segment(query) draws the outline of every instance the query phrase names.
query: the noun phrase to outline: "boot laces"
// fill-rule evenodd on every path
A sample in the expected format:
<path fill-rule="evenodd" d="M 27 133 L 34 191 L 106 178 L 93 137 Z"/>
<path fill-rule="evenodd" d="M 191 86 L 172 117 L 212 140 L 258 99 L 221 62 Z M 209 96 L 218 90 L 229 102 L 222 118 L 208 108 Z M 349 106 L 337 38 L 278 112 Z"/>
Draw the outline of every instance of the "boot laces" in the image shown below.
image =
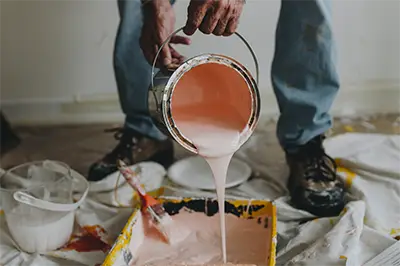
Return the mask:
<path fill-rule="evenodd" d="M 108 129 L 104 131 L 107 133 L 114 133 L 114 138 L 118 141 L 119 141 L 118 145 L 108 154 L 107 155 L 108 158 L 116 159 L 120 159 L 126 162 L 127 163 L 131 163 L 129 161 L 132 161 L 132 151 L 136 149 L 138 144 L 139 140 L 137 136 L 131 132 L 123 128 L 111 128 L 113 129 Z M 125 160 L 128 158 L 128 162 Z"/>
<path fill-rule="evenodd" d="M 319 139 L 313 139 L 303 147 L 301 149 L 298 155 L 299 157 L 298 159 L 304 163 L 304 174 L 307 179 L 312 179 L 316 181 L 336 181 L 336 171 L 337 167 L 336 163 L 333 158 L 327 155 L 322 145 L 322 139 L 324 138 L 319 137 Z"/>

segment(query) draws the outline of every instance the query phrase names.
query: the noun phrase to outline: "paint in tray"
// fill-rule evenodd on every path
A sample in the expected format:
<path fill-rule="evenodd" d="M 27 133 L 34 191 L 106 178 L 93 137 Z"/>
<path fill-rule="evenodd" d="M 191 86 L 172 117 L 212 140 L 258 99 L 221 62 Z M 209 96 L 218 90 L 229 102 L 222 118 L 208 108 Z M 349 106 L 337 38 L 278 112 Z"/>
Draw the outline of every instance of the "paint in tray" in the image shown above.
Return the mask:
<path fill-rule="evenodd" d="M 168 213 L 179 223 L 185 224 L 187 228 L 192 229 L 194 233 L 174 248 L 169 247 L 164 243 L 158 242 L 154 239 L 147 239 L 143 232 L 144 222 L 139 211 L 133 213 L 124 229 L 115 243 L 103 264 L 104 266 L 117 265 L 185 265 L 211 265 L 222 264 L 220 241 L 220 234 L 218 229 L 219 223 L 218 203 L 216 199 L 192 198 L 161 198 Z M 225 217 L 227 221 L 227 247 L 228 263 L 255 265 L 275 265 L 276 229 L 276 212 L 275 207 L 270 201 L 254 200 L 225 200 Z M 203 245 L 196 243 L 199 238 L 210 243 Z M 167 248 L 163 255 L 157 249 L 161 250 Z M 146 256 L 154 259 L 146 261 Z M 160 261 L 156 260 L 158 254 Z M 241 245 L 235 244 L 242 241 Z M 197 221 L 198 226 L 194 225 Z"/>

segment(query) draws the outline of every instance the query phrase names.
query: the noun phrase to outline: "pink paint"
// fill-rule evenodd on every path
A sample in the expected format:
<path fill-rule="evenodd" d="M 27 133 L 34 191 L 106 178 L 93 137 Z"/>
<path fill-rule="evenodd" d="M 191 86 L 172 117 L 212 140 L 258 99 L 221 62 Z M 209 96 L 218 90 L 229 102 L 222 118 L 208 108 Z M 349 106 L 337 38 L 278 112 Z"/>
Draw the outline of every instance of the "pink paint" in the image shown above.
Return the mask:
<path fill-rule="evenodd" d="M 130 248 L 134 258 L 130 266 L 159 265 L 222 265 L 221 262 L 223 255 L 220 248 L 220 238 L 221 240 L 219 221 L 221 217 L 217 214 L 211 217 L 207 216 L 203 213 L 193 213 L 182 210 L 177 214 L 172 217 L 176 228 L 186 228 L 191 232 L 184 238 L 172 245 L 170 245 L 160 240 L 159 232 L 144 222 L 148 220 L 138 217 L 141 221 L 134 225 L 131 243 L 140 243 L 140 246 Z M 271 220 L 266 217 L 260 217 L 256 219 L 245 219 L 237 217 L 231 214 L 225 214 L 223 217 L 227 222 L 226 232 L 229 245 L 227 251 L 231 265 L 245 264 L 248 265 L 267 265 L 270 246 L 268 239 L 270 239 L 272 231 Z"/>
<path fill-rule="evenodd" d="M 248 120 L 251 115 L 252 101 L 248 86 L 242 76 L 235 70 L 225 65 L 214 63 L 207 63 L 195 67 L 186 73 L 178 82 L 173 92 L 171 106 L 173 120 L 180 132 L 196 146 L 199 155 L 207 161 L 213 173 L 216 187 L 220 213 L 225 213 L 224 203 L 225 197 L 225 184 L 228 167 L 233 155 L 248 138 L 251 133 L 248 129 Z M 224 215 L 222 215 L 220 221 L 222 255 L 223 262 L 227 263 L 226 246 L 226 228 Z"/>

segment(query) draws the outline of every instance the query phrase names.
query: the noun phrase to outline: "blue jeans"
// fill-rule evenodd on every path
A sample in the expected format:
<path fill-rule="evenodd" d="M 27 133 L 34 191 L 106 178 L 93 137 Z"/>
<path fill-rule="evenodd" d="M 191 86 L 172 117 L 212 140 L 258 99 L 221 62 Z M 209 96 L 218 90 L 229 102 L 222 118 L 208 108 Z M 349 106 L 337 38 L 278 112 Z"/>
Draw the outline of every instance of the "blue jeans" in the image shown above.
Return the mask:
<path fill-rule="evenodd" d="M 283 148 L 288 152 L 295 151 L 298 146 L 306 143 L 310 140 L 328 130 L 333 123 L 328 113 L 339 87 L 339 80 L 336 71 L 335 50 L 332 33 L 330 8 L 330 0 L 312 0 L 296 1 L 282 0 L 282 4 L 276 34 L 276 43 L 271 75 L 274 91 L 277 98 L 280 111 L 277 132 L 278 138 Z M 115 44 L 114 59 L 114 67 L 118 90 L 122 109 L 126 116 L 125 126 L 153 138 L 160 139 L 166 138 L 155 126 L 148 114 L 148 89 L 151 77 L 151 67 L 146 61 L 139 45 L 142 23 L 140 0 L 118 0 L 121 21 L 119 27 Z"/>

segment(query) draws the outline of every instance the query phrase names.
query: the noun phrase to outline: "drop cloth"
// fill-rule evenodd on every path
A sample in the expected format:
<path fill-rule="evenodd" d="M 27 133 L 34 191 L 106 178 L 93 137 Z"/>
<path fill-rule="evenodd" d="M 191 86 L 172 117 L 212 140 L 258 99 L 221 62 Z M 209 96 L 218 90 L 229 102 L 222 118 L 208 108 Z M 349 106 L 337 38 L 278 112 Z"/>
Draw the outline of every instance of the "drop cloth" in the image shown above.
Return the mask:
<path fill-rule="evenodd" d="M 278 242 L 277 265 L 362 265 L 397 241 L 393 238 L 400 235 L 400 135 L 392 135 L 348 133 L 327 139 L 325 145 L 328 153 L 337 160 L 340 167 L 338 171 L 348 190 L 347 197 L 348 203 L 339 217 L 317 218 L 307 212 L 295 209 L 290 205 L 285 186 L 288 171 L 285 165 L 283 154 L 268 150 L 269 142 L 274 140 L 264 138 L 262 132 L 258 131 L 251 139 L 235 156 L 250 163 L 256 176 L 238 187 L 227 190 L 227 196 L 237 198 L 260 198 L 274 200 L 278 211 Z M 133 190 L 121 179 L 116 194 L 113 189 L 118 175 L 113 175 L 103 181 L 91 184 L 91 191 L 85 203 L 76 214 L 76 223 L 107 245 L 111 245 L 124 225 L 131 212 L 131 208 L 121 206 L 130 206 L 133 200 Z M 73 250 L 61 250 L 40 255 L 33 255 L 18 251 L 9 236 L 2 213 L 0 217 L 0 265 L 94 265 L 102 262 L 106 254 L 105 250 L 96 250 L 88 252 L 77 252 Z M 162 178 L 166 171 L 156 167 L 149 167 L 157 170 L 147 172 L 146 189 L 150 190 L 166 185 L 165 194 L 177 196 L 216 196 L 210 192 L 188 190 L 174 185 Z M 82 233 L 82 229 L 76 231 Z"/>

